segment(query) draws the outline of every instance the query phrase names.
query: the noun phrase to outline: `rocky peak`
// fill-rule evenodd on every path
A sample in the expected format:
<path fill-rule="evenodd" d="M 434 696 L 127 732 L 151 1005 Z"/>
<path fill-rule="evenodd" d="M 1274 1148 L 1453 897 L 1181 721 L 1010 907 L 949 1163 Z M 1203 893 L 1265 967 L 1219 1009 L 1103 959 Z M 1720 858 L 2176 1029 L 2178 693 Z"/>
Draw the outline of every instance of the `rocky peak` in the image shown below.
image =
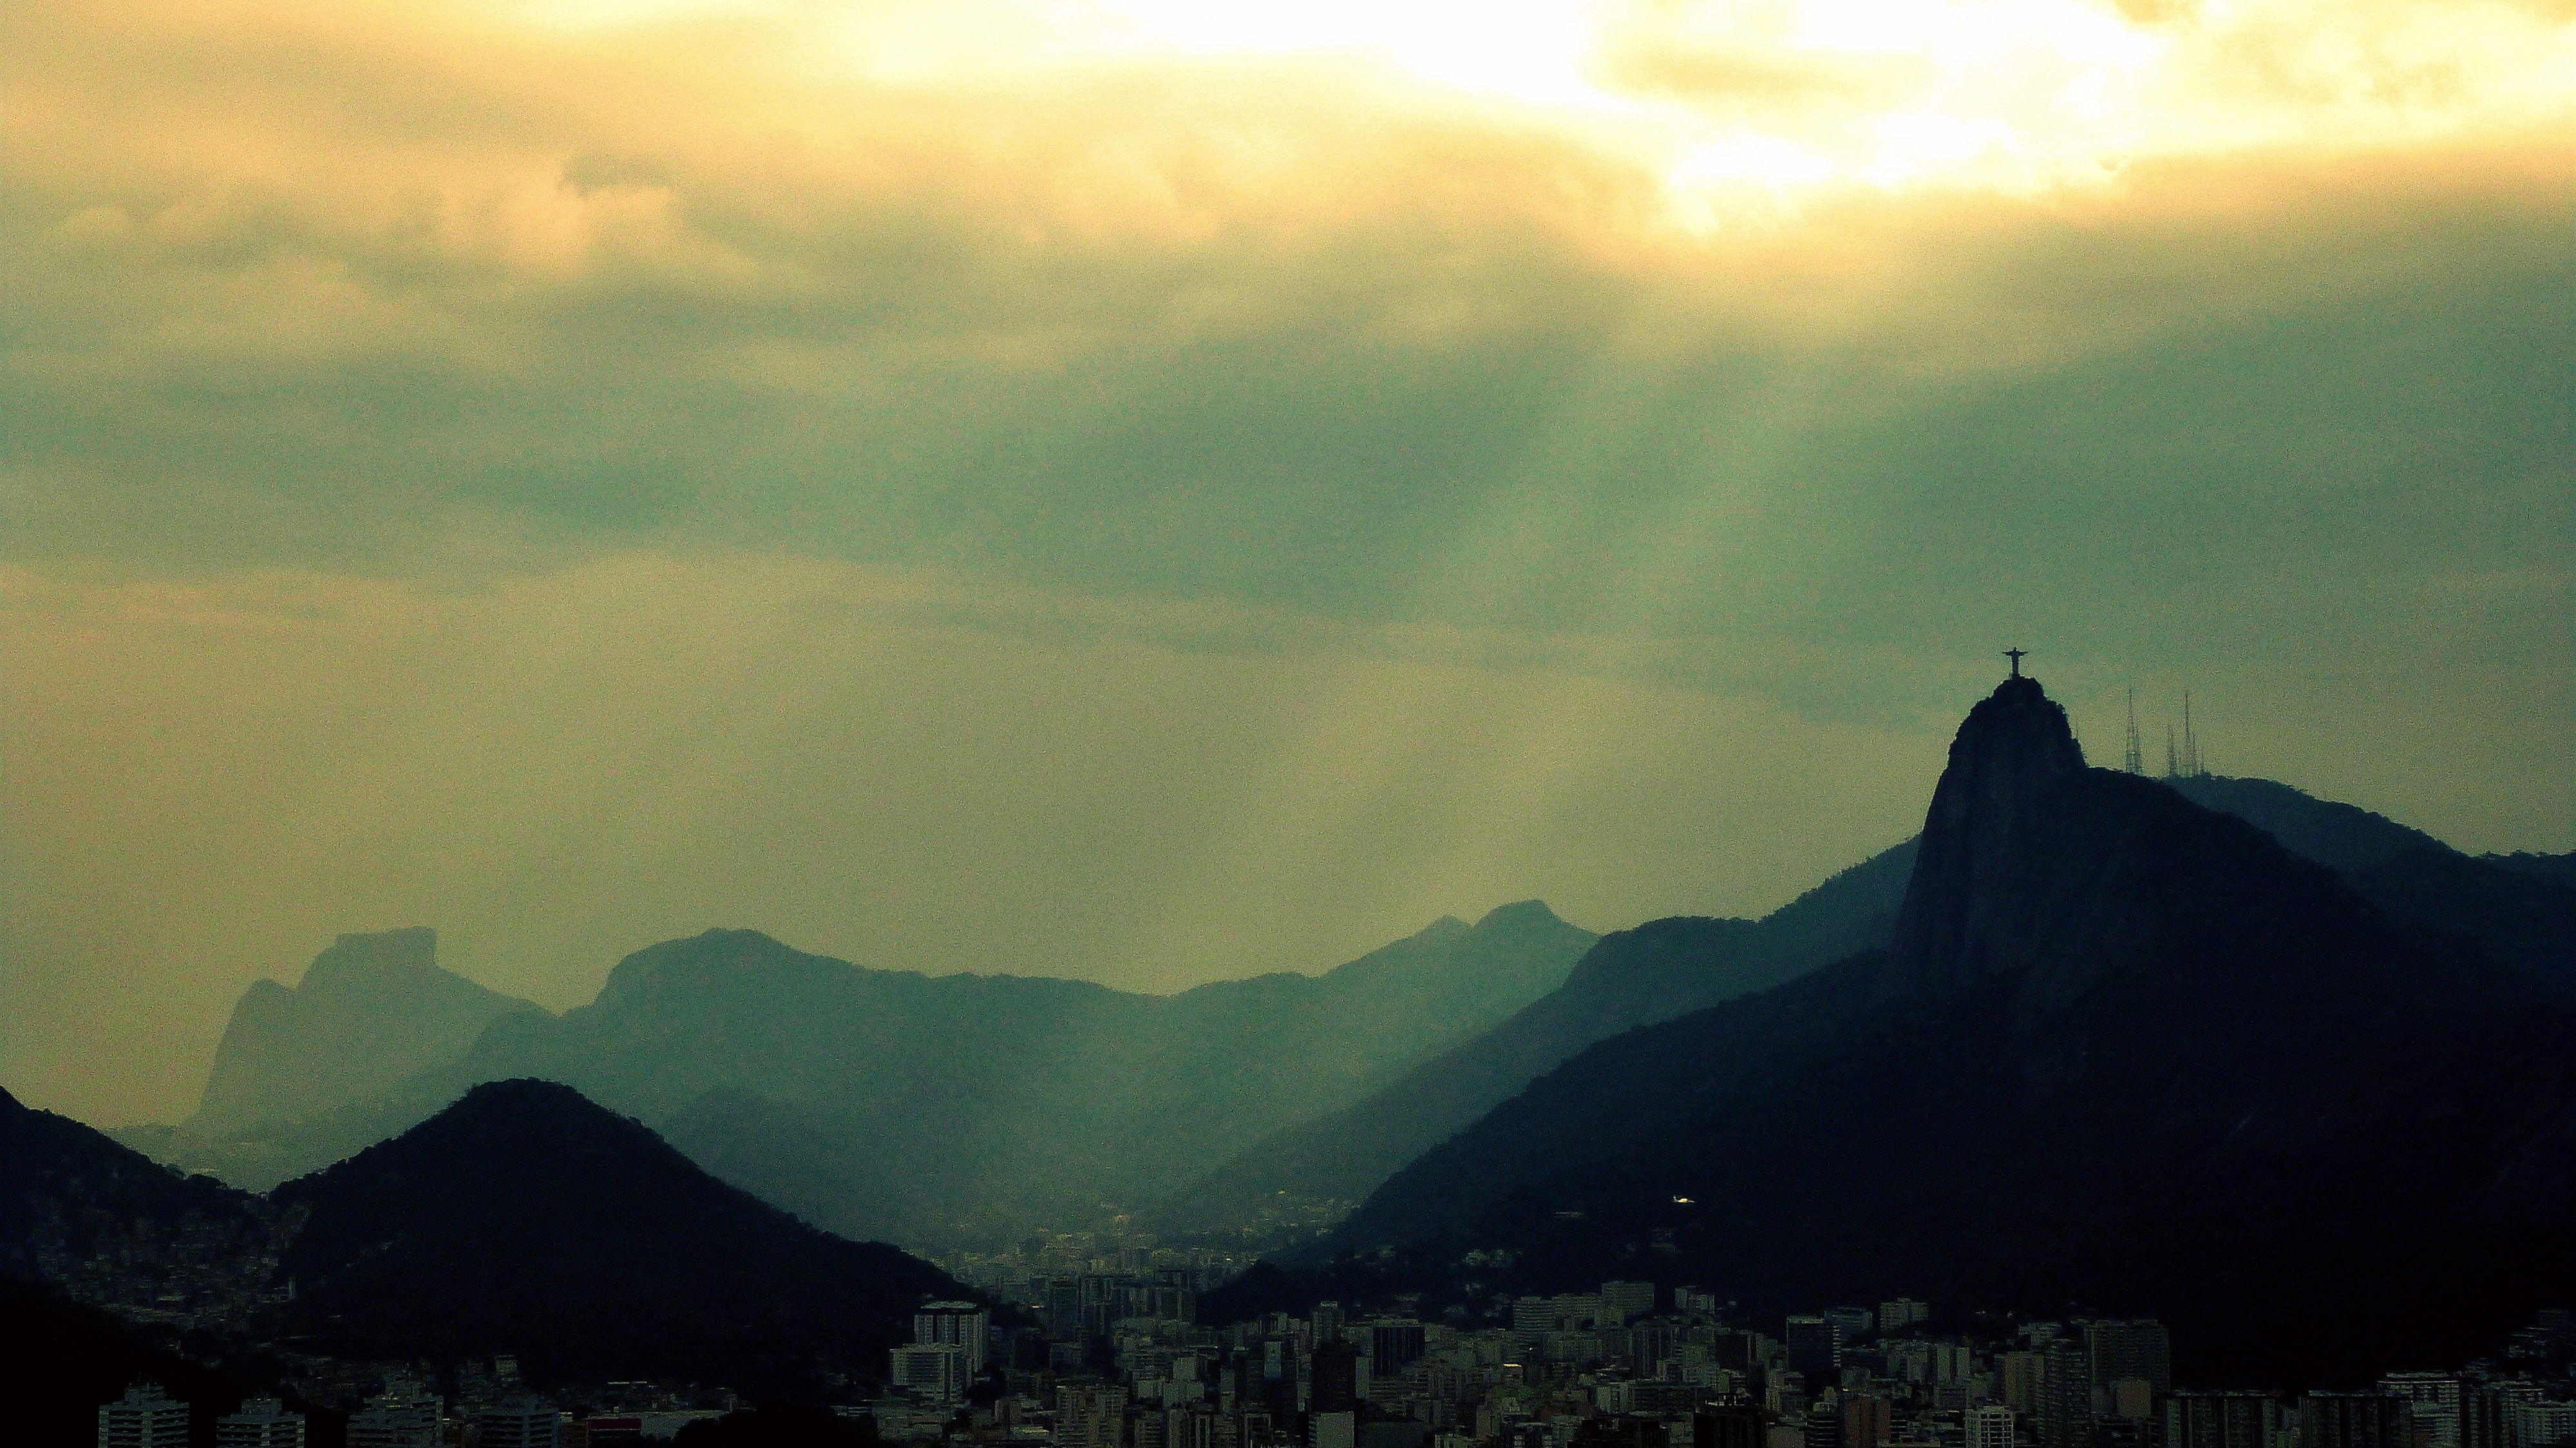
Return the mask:
<path fill-rule="evenodd" d="M 440 971 L 435 962 L 437 934 L 432 927 L 416 926 L 384 932 L 338 934 L 332 946 L 320 953 L 308 967 L 299 989 L 321 988 L 324 992 L 413 980 Z"/>
<path fill-rule="evenodd" d="M 2018 922 L 1998 915 L 2017 894 L 2010 877 L 2028 853 L 2052 797 L 2087 767 L 2063 709 L 2029 676 L 2015 676 L 1973 707 L 1957 732 L 1925 820 L 1916 864 L 1895 931 L 1894 955 L 1902 972 L 1917 984 L 1975 978 L 1995 968 L 1999 935 L 2011 934 Z"/>

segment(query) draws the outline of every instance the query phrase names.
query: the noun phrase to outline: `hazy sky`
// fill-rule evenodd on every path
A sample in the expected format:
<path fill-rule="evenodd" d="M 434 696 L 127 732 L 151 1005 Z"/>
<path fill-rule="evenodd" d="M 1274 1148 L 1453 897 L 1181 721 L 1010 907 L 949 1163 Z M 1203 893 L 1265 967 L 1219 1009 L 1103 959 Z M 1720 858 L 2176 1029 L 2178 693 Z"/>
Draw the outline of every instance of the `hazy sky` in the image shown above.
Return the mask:
<path fill-rule="evenodd" d="M 262 973 L 291 981 L 336 931 L 436 924 L 447 964 L 557 1008 L 584 1002 L 623 951 L 722 923 L 875 965 L 1077 975 L 1145 989 L 1346 958 L 1435 918 L 1535 895 L 1596 930 L 1678 912 L 1757 912 L 1915 828 L 1953 723 L 2019 643 L 2106 763 L 2134 682 L 2154 741 L 2187 686 L 2216 764 L 2379 808 L 2471 849 L 2569 849 L 2576 818 L 2570 559 L 2576 557 L 2576 4 L 2568 0 L 1564 0 L 1029 0 L 46 1 L 0 6 L 0 1086 L 100 1122 L 184 1114 L 234 996 Z"/>

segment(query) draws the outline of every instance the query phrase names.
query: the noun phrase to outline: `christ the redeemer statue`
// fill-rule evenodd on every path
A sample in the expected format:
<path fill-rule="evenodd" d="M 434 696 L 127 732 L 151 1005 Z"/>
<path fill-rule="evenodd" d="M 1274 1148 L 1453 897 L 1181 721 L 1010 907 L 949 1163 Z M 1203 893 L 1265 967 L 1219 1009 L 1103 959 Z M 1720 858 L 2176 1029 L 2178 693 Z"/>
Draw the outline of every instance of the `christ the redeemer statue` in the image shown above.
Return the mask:
<path fill-rule="evenodd" d="M 2028 652 L 2017 648 L 2004 650 L 2002 654 L 2010 660 L 2012 678 L 2020 678 L 2019 667 L 2020 661 Z"/>

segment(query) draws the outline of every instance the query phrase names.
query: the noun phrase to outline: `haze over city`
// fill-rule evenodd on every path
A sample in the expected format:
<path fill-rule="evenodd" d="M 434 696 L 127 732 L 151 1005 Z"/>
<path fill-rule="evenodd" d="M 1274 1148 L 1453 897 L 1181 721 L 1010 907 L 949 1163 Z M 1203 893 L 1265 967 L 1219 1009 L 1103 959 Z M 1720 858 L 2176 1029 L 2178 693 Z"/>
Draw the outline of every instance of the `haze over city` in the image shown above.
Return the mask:
<path fill-rule="evenodd" d="M 0 1444 L 35 1448 L 2576 1448 L 2576 0 L 19 0 L 0 13 Z"/>

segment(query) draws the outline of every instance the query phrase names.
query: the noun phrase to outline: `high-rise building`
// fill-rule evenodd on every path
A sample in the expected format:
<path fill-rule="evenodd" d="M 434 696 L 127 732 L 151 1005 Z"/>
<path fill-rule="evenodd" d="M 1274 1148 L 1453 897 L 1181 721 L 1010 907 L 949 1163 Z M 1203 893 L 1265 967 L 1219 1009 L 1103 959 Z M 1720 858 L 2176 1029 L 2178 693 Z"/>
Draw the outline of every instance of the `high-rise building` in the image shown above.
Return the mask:
<path fill-rule="evenodd" d="M 2164 1448 L 2270 1448 L 2294 1419 L 2277 1397 L 2261 1392 L 2180 1390 L 2167 1396 L 2164 1411 Z"/>
<path fill-rule="evenodd" d="M 1079 1280 L 1059 1280 L 1047 1281 L 1042 1298 L 1046 1331 L 1049 1337 L 1060 1340 L 1078 1337 L 1083 1330 L 1081 1285 Z"/>
<path fill-rule="evenodd" d="M 1357 1419 L 1353 1411 L 1332 1411 L 1315 1413 L 1311 1419 L 1309 1448 L 1356 1448 L 1357 1436 Z"/>
<path fill-rule="evenodd" d="M 157 1382 L 132 1385 L 119 1400 L 99 1406 L 97 1442 L 100 1448 L 182 1448 L 187 1443 L 189 1410 L 188 1404 L 172 1399 Z"/>
<path fill-rule="evenodd" d="M 1369 1328 L 1370 1362 L 1373 1378 L 1399 1377 L 1425 1354 L 1424 1326 L 1417 1320 L 1398 1319 L 1373 1322 Z"/>
<path fill-rule="evenodd" d="M 1053 1438 L 1054 1448 L 1120 1448 L 1123 1438 L 1127 1389 L 1116 1385 L 1070 1384 L 1058 1387 Z"/>
<path fill-rule="evenodd" d="M 1749 1403 L 1714 1404 L 1693 1413 L 1692 1448 L 1765 1448 L 1766 1419 L 1761 1409 Z"/>
<path fill-rule="evenodd" d="M 2505 1385 L 2488 1383 L 2463 1384 L 2457 1420 L 2459 1448 L 2514 1448 L 2512 1397 Z"/>
<path fill-rule="evenodd" d="M 1366 1393 L 1361 1377 L 1359 1353 L 1354 1345 L 1341 1342 L 1319 1344 L 1310 1356 L 1310 1409 L 1312 1413 L 1354 1412 Z"/>
<path fill-rule="evenodd" d="M 215 1439 L 216 1448 L 305 1448 L 305 1420 L 303 1415 L 288 1411 L 279 1400 L 262 1398 L 246 1401 L 239 1411 L 217 1418 Z"/>
<path fill-rule="evenodd" d="M 2512 1431 L 2516 1448 L 2554 1448 L 2558 1445 L 2576 1445 L 2576 1401 L 2534 1400 L 2516 1402 L 2513 1406 Z"/>
<path fill-rule="evenodd" d="M 1559 1319 L 1556 1304 L 1549 1297 L 1525 1296 L 1516 1300 L 1513 1307 L 1511 1332 L 1524 1344 L 1531 1344 L 1558 1329 Z"/>
<path fill-rule="evenodd" d="M 2091 1386 L 2106 1389 L 2112 1384 L 2125 1379 L 2144 1380 L 2159 1399 L 2171 1391 L 2169 1330 L 2160 1322 L 2150 1319 L 2131 1320 L 2099 1320 L 2085 1323 L 2082 1336 L 2090 1359 Z"/>
<path fill-rule="evenodd" d="M 2013 1409 L 2000 1405 L 1986 1405 L 1968 1410 L 1964 1415 L 1964 1448 L 2015 1448 L 2015 1414 Z"/>
<path fill-rule="evenodd" d="M 350 1448 L 437 1448 L 441 1440 L 442 1402 L 415 1383 L 388 1383 L 388 1391 L 370 1399 L 348 1420 L 346 1441 Z"/>
<path fill-rule="evenodd" d="M 2373 1390 L 2365 1392 L 2311 1392 L 2299 1403 L 2298 1422 L 2300 1448 L 2412 1448 L 2415 1427 L 2410 1403 L 2402 1397 Z"/>
<path fill-rule="evenodd" d="M 890 1382 L 894 1387 L 914 1394 L 932 1404 L 951 1405 L 964 1397 L 970 1381 L 967 1349 L 953 1342 L 904 1345 L 890 1350 Z"/>
<path fill-rule="evenodd" d="M 1552 1299 L 1559 1317 L 1562 1330 L 1590 1329 L 1600 1325 L 1603 1315 L 1603 1301 L 1597 1294 L 1566 1293 Z"/>
<path fill-rule="evenodd" d="M 1846 1306 L 1829 1309 L 1824 1316 L 1839 1328 L 1843 1345 L 1848 1349 L 1872 1335 L 1876 1326 L 1876 1314 L 1871 1308 Z"/>
<path fill-rule="evenodd" d="M 1784 1336 L 1790 1368 L 1811 1382 L 1827 1386 L 1837 1381 L 1842 1358 L 1844 1339 L 1840 1325 L 1826 1315 L 1796 1315 L 1787 1318 Z"/>
<path fill-rule="evenodd" d="M 2045 1358 L 2038 1351 L 2017 1351 L 2002 1354 L 1998 1361 L 1998 1395 L 2004 1404 L 2022 1414 L 2033 1414 L 2037 1412 L 2045 1380 Z"/>
<path fill-rule="evenodd" d="M 2092 1399 L 2093 1379 L 2090 1355 L 2080 1339 L 2062 1338 L 2049 1341 L 2041 1351 L 2043 1370 L 2036 1416 L 2040 1448 L 2090 1448 L 2093 1423 Z"/>
<path fill-rule="evenodd" d="M 484 1407 L 477 1414 L 476 1420 L 481 1448 L 557 1448 L 560 1416 L 552 1405 L 540 1399 L 522 1396 Z"/>
<path fill-rule="evenodd" d="M 1314 1341 L 1320 1343 L 1337 1341 L 1342 1338 L 1347 1320 L 1346 1314 L 1341 1304 L 1335 1300 L 1317 1303 L 1311 1318 Z"/>
<path fill-rule="evenodd" d="M 1881 1335 L 1904 1331 L 1909 1325 L 1927 1320 L 1930 1311 L 1927 1304 L 1911 1299 L 1899 1298 L 1882 1303 L 1878 1308 L 1876 1326 Z"/>
<path fill-rule="evenodd" d="M 1841 1424 L 1841 1443 L 1844 1448 L 1878 1448 L 1893 1441 L 1893 1423 L 1892 1408 L 1888 1399 L 1868 1394 L 1851 1394 L 1842 1399 Z"/>
<path fill-rule="evenodd" d="M 949 1301 L 925 1304 L 915 1310 L 913 1326 L 913 1340 L 916 1345 L 952 1344 L 965 1350 L 968 1376 L 981 1373 L 986 1365 L 989 1333 L 989 1317 L 984 1307 L 973 1302 Z"/>
<path fill-rule="evenodd" d="M 1213 1409 L 1204 1405 L 1173 1407 L 1164 1414 L 1166 1448 L 1218 1448 L 1218 1428 L 1222 1420 Z"/>
<path fill-rule="evenodd" d="M 1657 1298 L 1656 1285 L 1650 1281 L 1609 1281 L 1602 1285 L 1600 1296 L 1604 1326 L 1621 1325 L 1654 1314 Z"/>
<path fill-rule="evenodd" d="M 2379 1390 L 2408 1400 L 2419 1434 L 2430 1431 L 2432 1448 L 2461 1448 L 2462 1382 L 2456 1375 L 2430 1372 L 2402 1372 L 2385 1375 L 2379 1383 Z"/>

